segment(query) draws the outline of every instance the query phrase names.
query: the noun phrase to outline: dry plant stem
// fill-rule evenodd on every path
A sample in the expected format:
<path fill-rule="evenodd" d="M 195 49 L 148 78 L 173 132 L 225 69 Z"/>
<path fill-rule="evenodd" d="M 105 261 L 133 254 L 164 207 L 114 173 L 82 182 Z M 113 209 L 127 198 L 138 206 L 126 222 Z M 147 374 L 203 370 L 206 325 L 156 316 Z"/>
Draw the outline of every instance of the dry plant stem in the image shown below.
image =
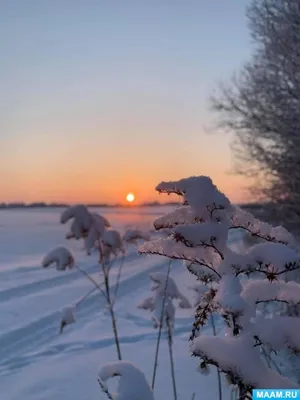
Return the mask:
<path fill-rule="evenodd" d="M 261 347 L 262 353 L 265 358 L 266 361 L 269 368 L 271 368 L 271 363 L 272 363 L 276 371 L 281 375 L 283 375 L 280 369 L 276 363 L 268 353 L 267 355 L 267 353 L 263 347 Z"/>
<path fill-rule="evenodd" d="M 165 287 L 163 300 L 162 311 L 160 320 L 160 324 L 158 334 L 156 348 L 154 364 L 152 380 L 152 386 L 151 384 L 152 389 L 154 389 L 156 374 L 158 363 L 158 357 L 160 341 L 161 337 L 162 329 L 164 314 L 165 305 L 166 301 L 166 297 L 168 282 L 169 277 L 171 268 L 171 264 L 172 260 L 170 259 L 169 261 Z"/>
<path fill-rule="evenodd" d="M 113 300 L 113 306 L 115 303 L 119 287 L 121 275 L 122 269 L 124 264 L 125 256 L 126 255 L 123 255 L 119 266 L 118 273 L 117 277 L 116 282 L 115 292 Z"/>
<path fill-rule="evenodd" d="M 173 346 L 172 333 L 172 328 L 170 324 L 169 318 L 167 318 L 168 337 L 169 354 L 170 358 L 171 373 L 173 390 L 174 396 L 174 400 L 177 400 L 177 393 L 176 384 L 175 373 L 174 364 L 173 351 L 172 344 Z"/>
<path fill-rule="evenodd" d="M 85 271 L 79 267 L 77 265 L 76 268 L 83 274 L 98 288 L 105 298 L 108 304 L 111 317 L 114 336 L 117 349 L 118 359 L 121 360 L 121 354 L 119 340 L 117 330 L 115 315 L 113 310 L 113 306 L 111 301 L 109 283 L 108 271 L 103 264 L 101 264 L 102 266 L 104 278 L 105 292 L 104 291 L 98 283 Z M 82 298 L 80 302 L 84 300 Z M 86 295 L 85 298 L 87 297 Z"/>
<path fill-rule="evenodd" d="M 93 293 L 97 290 L 98 290 L 98 287 L 96 287 L 92 289 L 85 295 L 79 300 L 78 301 L 75 305 L 76 308 L 82 303 Z"/>
<path fill-rule="evenodd" d="M 195 400 L 196 394 L 194 392 L 192 395 L 192 399 L 190 400 Z"/>
<path fill-rule="evenodd" d="M 238 400 L 239 393 L 238 389 L 234 388 L 232 388 L 231 393 L 231 400 Z"/>
<path fill-rule="evenodd" d="M 112 395 L 108 390 L 103 384 L 101 380 L 98 377 L 98 382 L 101 388 L 102 392 L 104 392 L 107 396 L 109 400 L 114 400 L 113 396 Z"/>
<path fill-rule="evenodd" d="M 217 367 L 218 384 L 219 400 L 222 400 L 222 389 L 221 378 L 221 374 L 218 368 Z M 214 337 L 215 335 L 216 337 L 216 330 L 214 321 L 213 314 L 211 314 L 211 323 Z"/>
<path fill-rule="evenodd" d="M 122 360 L 120 346 L 118 335 L 118 334 L 115 315 L 114 313 L 112 300 L 110 295 L 109 276 L 109 272 L 110 268 L 106 268 L 104 264 L 102 262 L 102 267 L 104 278 L 104 282 L 106 294 L 106 297 L 110 314 L 111 318 L 114 337 L 117 350 L 118 360 Z"/>
<path fill-rule="evenodd" d="M 76 269 L 80 271 L 82 274 L 86 276 L 88 280 L 93 283 L 96 287 L 96 289 L 97 287 L 106 299 L 107 299 L 107 297 L 105 293 L 101 287 L 100 284 L 97 283 L 86 271 L 82 269 L 78 266 L 76 266 Z"/>

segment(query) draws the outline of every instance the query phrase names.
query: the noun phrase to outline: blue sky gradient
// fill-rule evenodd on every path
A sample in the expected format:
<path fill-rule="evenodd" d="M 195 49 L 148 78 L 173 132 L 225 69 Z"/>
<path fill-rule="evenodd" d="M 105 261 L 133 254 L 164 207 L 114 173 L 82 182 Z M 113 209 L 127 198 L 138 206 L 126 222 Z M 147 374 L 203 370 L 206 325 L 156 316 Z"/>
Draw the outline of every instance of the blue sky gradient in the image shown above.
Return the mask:
<path fill-rule="evenodd" d="M 246 0 L 144 0 L 109 1 L 99 0 L 5 0 L 0 2 L 0 84 L 2 95 L 0 99 L 0 173 L 1 190 L 0 201 L 55 201 L 120 202 L 129 191 L 135 192 L 139 201 L 157 199 L 153 187 L 161 180 L 177 179 L 188 175 L 209 174 L 235 202 L 245 198 L 241 179 L 227 174 L 231 164 L 228 135 L 207 135 L 205 128 L 211 121 L 207 100 L 219 80 L 228 78 L 249 57 L 251 49 L 245 14 Z"/>

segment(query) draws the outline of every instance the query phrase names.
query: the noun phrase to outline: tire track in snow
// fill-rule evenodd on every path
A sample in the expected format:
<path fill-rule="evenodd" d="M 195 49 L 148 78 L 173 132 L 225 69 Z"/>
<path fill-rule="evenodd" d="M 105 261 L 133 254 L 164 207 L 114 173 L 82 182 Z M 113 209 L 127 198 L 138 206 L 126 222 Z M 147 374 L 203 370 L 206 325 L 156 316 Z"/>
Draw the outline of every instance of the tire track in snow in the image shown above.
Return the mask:
<path fill-rule="evenodd" d="M 25 296 L 32 295 L 44 290 L 49 289 L 54 286 L 57 287 L 70 283 L 76 280 L 82 274 L 76 270 L 62 272 L 58 271 L 56 276 L 53 276 L 42 280 L 38 280 L 18 286 L 13 287 L 0 291 L 0 301 L 5 302 L 10 300 L 16 297 L 20 298 Z M 84 267 L 87 264 L 84 261 L 83 265 L 85 271 L 89 273 L 100 271 L 99 264 L 95 262 L 87 267 Z M 136 253 L 136 252 L 132 252 L 126 257 L 126 261 L 130 262 L 141 256 Z M 42 270 L 42 267 L 38 268 Z M 79 263 L 77 264 L 82 267 Z"/>
<path fill-rule="evenodd" d="M 42 346 L 49 344 L 54 340 L 58 338 L 58 333 L 60 317 L 60 311 L 56 311 L 26 325 L 6 333 L 0 337 L 0 368 L 10 369 L 19 364 L 24 354 L 38 349 Z M 148 278 L 149 273 L 159 271 L 168 263 L 164 261 L 145 268 L 143 271 L 131 275 L 120 282 L 118 300 L 123 297 L 132 293 L 139 287 L 148 285 Z M 99 292 L 92 295 L 78 308 L 77 318 L 81 326 L 95 314 L 100 312 L 105 306 L 105 300 L 99 296 Z M 111 285 L 111 290 L 115 291 L 115 285 Z M 151 265 L 153 261 L 149 258 Z"/>
<path fill-rule="evenodd" d="M 1 364 L 0 365 L 0 376 L 6 375 L 8 373 L 14 372 L 19 369 L 39 360 L 45 357 L 54 356 L 61 353 L 66 354 L 77 354 L 81 351 L 98 350 L 115 345 L 113 335 L 105 338 L 99 338 L 99 340 L 89 341 L 79 341 L 67 343 L 63 343 L 50 346 L 46 349 L 39 352 L 36 352 L 17 357 Z M 152 328 L 151 331 L 129 335 L 119 337 L 120 345 L 124 344 L 137 343 L 143 341 L 156 341 L 157 337 L 157 330 Z M 173 332 L 175 338 L 188 332 L 188 326 L 192 326 L 193 319 L 186 319 L 184 325 L 175 327 Z M 152 325 L 150 321 L 148 325 Z M 162 335 L 163 340 L 165 335 Z"/>

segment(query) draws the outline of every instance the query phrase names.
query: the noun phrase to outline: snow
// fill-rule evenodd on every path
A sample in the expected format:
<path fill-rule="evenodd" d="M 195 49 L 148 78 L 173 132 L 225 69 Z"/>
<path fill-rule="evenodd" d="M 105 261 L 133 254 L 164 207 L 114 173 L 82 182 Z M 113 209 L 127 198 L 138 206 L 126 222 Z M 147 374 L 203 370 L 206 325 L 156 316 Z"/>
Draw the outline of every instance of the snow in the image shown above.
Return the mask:
<path fill-rule="evenodd" d="M 202 218 L 205 220 L 211 216 L 214 211 L 214 219 L 223 214 L 223 210 L 231 210 L 232 208 L 229 200 L 224 194 L 217 190 L 210 177 L 206 176 L 193 176 L 188 178 L 184 178 L 178 181 L 162 182 L 155 189 L 160 193 L 175 194 L 183 196 L 185 205 L 190 205 L 197 218 Z M 208 207 L 212 207 L 209 210 Z"/>
<path fill-rule="evenodd" d="M 240 280 L 237 277 L 230 275 L 223 277 L 219 285 L 217 294 L 215 299 L 221 306 L 221 307 L 227 311 L 236 312 L 244 312 L 246 307 L 246 301 L 242 298 L 241 294 L 242 288 Z"/>
<path fill-rule="evenodd" d="M 62 333 L 65 326 L 76 322 L 75 312 L 76 308 L 75 306 L 73 306 L 63 307 L 62 312 L 60 326 L 60 332 Z"/>
<path fill-rule="evenodd" d="M 228 225 L 221 223 L 216 223 L 204 222 L 202 223 L 189 225 L 189 224 L 176 227 L 174 230 L 175 236 L 178 241 L 184 241 L 187 245 L 195 247 L 198 246 L 202 246 L 205 244 L 209 245 L 214 244 L 219 250 L 223 251 L 226 245 L 227 240 L 228 236 Z"/>
<path fill-rule="evenodd" d="M 70 269 L 73 268 L 74 264 L 74 258 L 70 250 L 63 246 L 60 246 L 50 251 L 44 258 L 42 262 L 42 267 L 46 268 L 53 264 L 53 263 L 56 264 L 56 269 L 60 271 L 62 271 L 68 268 Z"/>
<path fill-rule="evenodd" d="M 204 359 L 212 359 L 217 361 L 223 371 L 230 372 L 244 380 L 247 384 L 260 388 L 299 388 L 296 384 L 287 378 L 281 376 L 275 371 L 273 371 L 266 367 L 260 356 L 259 349 L 253 349 L 253 338 L 246 335 L 242 335 L 238 338 L 234 337 L 215 337 L 203 335 L 195 339 L 191 349 L 195 354 L 199 355 Z"/>
<path fill-rule="evenodd" d="M 282 284 L 271 288 L 265 284 L 248 286 L 248 291 L 243 290 L 243 284 L 247 278 L 273 283 L 284 277 L 286 281 L 299 278 L 300 259 L 299 247 L 293 237 L 283 227 L 274 227 L 258 220 L 251 215 L 232 205 L 225 195 L 218 190 L 209 177 L 201 176 L 195 176 L 177 181 L 160 183 L 156 188 L 158 192 L 183 196 L 183 204 L 189 208 L 174 212 L 155 222 L 156 229 L 167 228 L 170 232 L 167 238 L 156 239 L 143 244 L 139 249 L 140 254 L 158 254 L 175 260 L 180 259 L 190 272 L 206 285 L 208 290 L 200 297 L 200 288 L 198 292 L 197 305 L 191 336 L 193 353 L 202 359 L 200 368 L 207 372 L 207 364 L 213 365 L 228 375 L 234 384 L 238 385 L 240 391 L 239 398 L 248 398 L 247 393 L 251 387 L 259 388 L 264 387 L 295 387 L 296 383 L 282 377 L 278 369 L 274 372 L 268 355 L 265 348 L 281 350 L 285 347 L 286 352 L 280 352 L 286 365 L 290 363 L 285 356 L 299 354 L 300 344 L 297 337 L 300 328 L 299 321 L 299 295 L 298 286 L 294 285 L 288 287 L 294 292 L 288 296 L 287 287 Z M 251 247 L 244 240 L 244 249 L 232 248 L 228 243 L 229 233 L 235 229 L 239 229 L 256 239 L 258 243 Z M 209 319 L 213 325 L 213 312 L 220 316 L 226 325 L 225 337 L 202 336 Z M 261 302 L 257 296 L 263 297 L 262 288 L 267 290 L 264 300 L 275 301 L 269 316 L 266 303 L 262 314 L 257 305 Z M 156 308 L 155 301 L 147 299 L 143 305 Z M 279 301 L 289 304 L 277 312 Z M 232 351 L 239 353 L 236 357 L 230 357 Z M 262 376 L 270 386 L 263 386 Z M 156 286 L 156 295 L 162 297 Z M 293 374 L 293 378 L 299 383 L 299 379 Z M 273 337 L 279 330 L 275 341 Z"/>
<path fill-rule="evenodd" d="M 106 230 L 104 233 L 101 241 L 104 247 L 108 247 L 115 256 L 117 256 L 119 252 L 124 252 L 123 244 L 122 239 L 120 233 L 116 230 L 112 229 L 110 230 Z"/>
<path fill-rule="evenodd" d="M 117 391 L 113 396 L 114 400 L 154 400 L 153 393 L 147 381 L 145 376 L 141 370 L 131 363 L 126 361 L 120 361 L 116 362 L 110 363 L 102 367 L 98 374 L 100 381 L 106 383 L 111 378 L 115 376 L 120 376 Z"/>
<path fill-rule="evenodd" d="M 183 309 L 191 308 L 191 305 L 188 299 L 181 293 L 172 277 L 167 274 L 157 272 L 148 274 L 153 284 L 151 288 L 153 295 L 145 299 L 138 304 L 138 307 L 142 309 L 153 311 L 152 319 L 154 324 L 154 328 L 165 325 L 165 321 L 168 320 L 172 328 L 175 322 L 175 305 L 172 301 L 176 299 L 179 300 L 178 306 Z"/>
<path fill-rule="evenodd" d="M 147 241 L 145 240 L 150 240 L 151 237 L 149 232 L 143 231 L 139 229 L 128 229 L 123 236 L 123 241 L 127 243 L 130 243 L 137 244 L 138 240 L 142 240 Z"/>
<path fill-rule="evenodd" d="M 77 269 L 58 271 L 54 268 L 41 268 L 41 262 L 46 254 L 60 244 L 70 250 L 78 266 L 86 271 L 98 282 L 102 281 L 97 251 L 92 250 L 90 257 L 86 255 L 83 240 L 66 240 L 65 235 L 72 220 L 60 225 L 61 209 L 0 210 L 0 316 L 0 374 L 1 400 L 76 400 L 108 399 L 102 392 L 97 381 L 97 374 L 100 368 L 117 360 L 110 321 L 103 297 L 97 290 L 76 307 L 76 322 L 65 326 L 61 336 L 59 332 L 63 307 L 72 307 L 94 287 Z M 157 256 L 146 256 L 137 254 L 135 246 L 129 246 L 125 259 L 122 276 L 115 308 L 123 358 L 136 366 L 145 374 L 147 381 L 151 382 L 157 334 L 148 313 L 136 307 L 149 290 L 149 273 L 166 273 L 168 260 Z M 193 323 L 192 310 L 177 308 L 173 332 L 175 365 L 179 399 L 191 398 L 194 391 L 197 399 L 209 400 L 217 397 L 216 374 L 214 370 L 208 377 L 199 375 L 196 371 L 199 361 L 189 355 L 189 333 Z M 144 231 L 149 229 L 153 221 L 169 211 L 174 211 L 174 207 L 151 207 L 126 209 L 95 209 L 99 214 L 105 217 L 112 227 L 123 235 L 130 224 Z M 167 339 L 164 335 L 160 347 L 159 362 L 154 396 L 156 400 L 173 398 L 170 373 Z M 190 302 L 193 298 L 193 294 L 189 287 L 195 283 L 195 279 L 179 261 L 173 260 L 171 276 L 176 282 L 180 291 Z M 111 268 L 111 283 L 113 290 L 120 260 Z M 224 400 L 230 399 L 230 390 L 224 385 Z M 111 383 L 113 393 L 116 377 Z"/>
<path fill-rule="evenodd" d="M 281 226 L 274 227 L 267 223 L 261 221 L 256 218 L 251 214 L 243 210 L 239 207 L 235 206 L 232 213 L 231 218 L 231 224 L 232 228 L 242 228 L 250 232 L 256 236 L 265 240 L 272 242 L 277 242 L 285 244 L 290 246 L 290 247 L 298 249 L 299 246 L 294 236 Z"/>
<path fill-rule="evenodd" d="M 298 304 L 300 301 L 300 285 L 294 281 L 287 282 L 279 280 L 274 282 L 270 282 L 267 280 L 250 280 L 243 283 L 243 289 L 241 294 L 242 296 L 248 304 L 256 304 L 262 302 L 267 302 L 276 300 L 293 304 Z"/>

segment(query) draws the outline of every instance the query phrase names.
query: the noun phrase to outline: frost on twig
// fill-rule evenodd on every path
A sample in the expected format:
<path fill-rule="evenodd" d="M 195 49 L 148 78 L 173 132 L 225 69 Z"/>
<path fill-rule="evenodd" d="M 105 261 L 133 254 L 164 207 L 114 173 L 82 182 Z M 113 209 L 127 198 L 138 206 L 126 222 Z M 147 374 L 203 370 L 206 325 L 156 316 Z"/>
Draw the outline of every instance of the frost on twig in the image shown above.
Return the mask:
<path fill-rule="evenodd" d="M 110 378 L 117 377 L 119 379 L 116 393 L 111 394 L 111 398 L 114 400 L 154 400 L 153 393 L 149 385 L 143 372 L 130 362 L 126 361 L 119 361 L 106 364 L 100 370 L 98 376 L 99 383 L 101 382 L 102 389 L 105 393 L 109 392 L 108 390 L 107 383 Z"/>
<path fill-rule="evenodd" d="M 74 266 L 74 258 L 70 250 L 65 247 L 61 246 L 58 247 L 50 251 L 44 258 L 42 262 L 42 267 L 46 268 L 53 264 L 56 264 L 56 269 L 60 271 L 62 271 L 68 269 L 72 269 Z"/>

